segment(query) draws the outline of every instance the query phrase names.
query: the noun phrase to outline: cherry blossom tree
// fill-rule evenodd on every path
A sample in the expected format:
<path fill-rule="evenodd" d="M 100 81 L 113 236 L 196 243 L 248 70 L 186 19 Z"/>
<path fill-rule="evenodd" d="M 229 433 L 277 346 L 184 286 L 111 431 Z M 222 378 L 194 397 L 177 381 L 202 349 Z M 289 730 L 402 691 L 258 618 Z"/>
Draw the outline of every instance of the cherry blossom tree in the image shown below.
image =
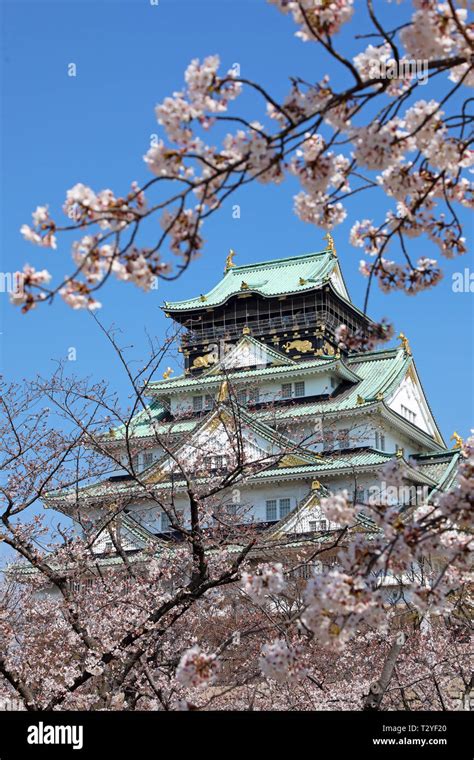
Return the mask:
<path fill-rule="evenodd" d="M 106 385 L 70 378 L 60 365 L 53 377 L 2 389 L 0 431 L 4 443 L 1 456 L 0 539 L 14 557 L 0 588 L 0 698 L 20 700 L 26 710 L 51 709 L 166 710 L 189 709 L 457 709 L 472 691 L 469 637 L 472 616 L 470 551 L 472 547 L 473 439 L 464 444 L 455 486 L 431 502 L 404 510 L 381 499 L 359 505 L 349 493 L 326 494 L 319 501 L 333 528 L 305 535 L 303 540 L 276 538 L 228 510 L 229 492 L 243 487 L 252 476 L 298 450 L 299 441 L 254 460 L 245 456 L 243 410 L 229 384 L 217 401 L 215 412 L 228 433 L 226 466 L 205 475 L 207 448 L 197 443 L 192 457 L 170 432 L 154 429 L 155 440 L 171 463 L 166 479 L 170 486 L 167 497 L 135 463 L 134 418 L 147 410 L 142 390 L 166 355 L 167 345 L 155 347 L 150 361 L 133 372 L 114 333 L 108 335 L 131 381 L 132 405 L 124 411 Z M 130 551 L 123 520 L 134 519 L 128 507 L 142 497 L 167 514 L 175 540 L 149 533 L 140 551 Z M 57 507 L 62 503 L 83 529 L 81 535 L 63 523 L 51 528 L 37 500 Z M 124 469 L 128 491 L 117 489 L 117 479 L 91 497 L 83 487 L 98 479 L 106 483 L 111 461 Z M 403 466 L 390 462 L 383 477 L 396 488 L 404 483 Z M 178 481 L 187 498 L 189 520 L 177 507 Z M 122 430 L 126 459 L 116 453 L 117 434 L 106 429 Z M 356 517 L 362 510 L 373 526 L 365 530 Z M 111 547 L 99 548 L 104 537 Z"/>
<path fill-rule="evenodd" d="M 353 0 L 269 0 L 278 11 L 292 18 L 299 38 L 324 54 L 331 72 L 347 79 L 341 87 L 333 85 L 329 72 L 313 82 L 294 70 L 289 94 L 279 103 L 264 85 L 241 76 L 236 67 L 221 73 L 218 55 L 192 60 L 184 73 L 185 85 L 155 107 L 159 131 L 143 158 L 153 178 L 131 184 L 130 191 L 95 190 L 80 182 L 67 191 L 63 210 L 68 222 L 58 221 L 45 204 L 34 211 L 32 225 L 25 224 L 20 231 L 29 242 L 51 250 L 71 232 L 73 271 L 60 282 L 51 282 L 49 271 L 26 265 L 21 273 L 23 286 L 12 297 L 24 312 L 59 295 L 74 309 L 98 309 L 97 293 L 112 275 L 148 291 L 157 278 L 178 278 L 203 248 L 203 223 L 249 183 L 281 184 L 288 175 L 297 179 L 302 187 L 294 198 L 294 211 L 302 221 L 332 231 L 352 212 L 350 201 L 361 193 L 382 193 L 387 208 L 381 219 L 354 219 L 349 242 L 365 251 L 359 269 L 368 280 L 366 307 L 371 284 L 376 281 L 385 292 L 397 288 L 411 295 L 436 284 L 443 274 L 435 252 L 450 259 L 467 251 L 458 208 L 472 208 L 471 184 L 466 173 L 473 162 L 470 99 L 461 100 L 462 89 L 473 84 L 473 31 L 464 2 L 423 0 L 400 4 L 400 25 L 386 30 L 378 16 L 380 5 L 366 0 L 368 27 L 361 33 L 359 16 L 356 24 Z M 352 27 L 361 52 L 347 57 L 337 39 L 339 30 Z M 140 243 L 141 231 L 149 217 L 159 217 L 162 233 L 150 244 Z M 261 100 L 261 110 L 248 117 L 244 93 L 255 93 Z M 415 259 L 412 249 L 423 236 L 427 252 Z M 165 251 L 166 245 L 177 260 L 174 264 Z M 388 334 L 379 326 L 382 339 Z"/>

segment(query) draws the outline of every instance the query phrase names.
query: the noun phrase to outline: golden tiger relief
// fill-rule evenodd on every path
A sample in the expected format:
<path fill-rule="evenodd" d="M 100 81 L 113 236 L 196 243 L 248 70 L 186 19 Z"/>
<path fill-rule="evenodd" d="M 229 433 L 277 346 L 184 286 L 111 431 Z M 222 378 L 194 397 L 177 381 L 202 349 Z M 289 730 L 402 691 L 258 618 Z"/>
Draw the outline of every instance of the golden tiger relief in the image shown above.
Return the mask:
<path fill-rule="evenodd" d="M 293 349 L 298 351 L 302 353 L 306 353 L 313 350 L 313 346 L 310 340 L 306 340 L 303 341 L 299 340 L 294 340 L 283 345 L 283 347 L 287 353 Z"/>

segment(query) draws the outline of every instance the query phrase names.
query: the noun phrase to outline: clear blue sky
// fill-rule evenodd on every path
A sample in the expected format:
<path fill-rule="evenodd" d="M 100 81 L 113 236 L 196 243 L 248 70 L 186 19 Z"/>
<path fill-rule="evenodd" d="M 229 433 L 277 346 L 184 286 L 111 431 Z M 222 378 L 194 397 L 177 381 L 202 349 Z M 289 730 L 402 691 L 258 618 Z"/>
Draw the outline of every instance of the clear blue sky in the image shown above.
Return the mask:
<path fill-rule="evenodd" d="M 290 74 L 317 81 L 325 72 L 325 61 L 314 45 L 297 41 L 292 22 L 262 0 L 161 0 L 156 8 L 146 0 L 133 1 L 27 2 L 3 2 L 2 78 L 4 92 L 2 102 L 2 271 L 15 271 L 26 261 L 62 275 L 70 270 L 69 247 L 64 244 L 56 251 L 44 251 L 23 241 L 18 230 L 38 204 L 49 203 L 53 216 L 58 213 L 67 189 L 80 180 L 98 190 L 109 186 L 120 195 L 128 190 L 129 182 L 151 177 L 141 159 L 157 126 L 154 115 L 155 104 L 182 86 L 184 70 L 191 58 L 219 53 L 226 69 L 238 61 L 243 76 L 260 81 L 279 98 L 288 91 Z M 237 250 L 237 263 L 301 254 L 323 248 L 323 232 L 298 221 L 291 210 L 295 186 L 288 182 L 278 187 L 250 186 L 235 199 L 241 206 L 241 220 L 233 220 L 229 203 L 204 228 L 206 243 L 203 257 L 176 283 L 167 284 L 147 295 L 130 285 L 115 282 L 100 293 L 102 321 L 121 327 L 124 342 L 134 345 L 134 356 L 146 355 L 145 329 L 159 337 L 167 323 L 158 307 L 162 300 L 182 299 L 210 289 L 220 276 L 229 246 Z M 447 275 L 439 287 L 411 299 L 401 294 L 386 296 L 374 290 L 369 313 L 376 319 L 386 316 L 409 336 L 422 381 L 442 431 L 448 438 L 455 429 L 465 436 L 472 424 L 472 341 L 473 293 L 452 293 L 451 273 L 473 267 L 470 256 L 443 264 Z M 9 305 L 7 294 L 0 294 L 2 366 L 8 377 L 19 379 L 50 371 L 54 358 L 65 357 L 70 346 L 77 349 L 77 360 L 72 368 L 77 374 L 108 378 L 126 401 L 127 383 L 106 343 L 86 313 L 72 311 L 58 300 L 53 307 L 40 308 L 25 316 Z M 361 252 L 348 244 L 348 232 L 355 219 L 376 215 L 379 202 L 375 196 L 361 195 L 349 207 L 349 219 L 335 234 L 337 249 L 354 303 L 362 305 L 365 282 L 356 271 Z M 404 7 L 393 3 L 386 12 L 396 24 Z M 77 78 L 67 77 L 67 65 L 73 61 L 77 67 Z M 340 38 L 354 52 L 364 49 L 363 41 L 356 47 Z M 422 241 L 416 254 L 430 253 Z M 357 17 L 363 24 L 363 11 Z"/>

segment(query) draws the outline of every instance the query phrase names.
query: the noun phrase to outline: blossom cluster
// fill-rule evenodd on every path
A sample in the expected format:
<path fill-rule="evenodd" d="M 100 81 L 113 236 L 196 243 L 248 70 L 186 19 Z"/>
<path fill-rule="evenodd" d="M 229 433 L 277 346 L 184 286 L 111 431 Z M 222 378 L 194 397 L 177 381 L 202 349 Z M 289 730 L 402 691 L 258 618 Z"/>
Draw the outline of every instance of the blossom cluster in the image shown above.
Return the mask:
<path fill-rule="evenodd" d="M 204 653 L 198 645 L 195 645 L 182 654 L 176 673 L 176 678 L 183 686 L 190 687 L 200 687 L 210 685 L 214 680 L 217 674 L 218 664 L 216 655 Z"/>
<path fill-rule="evenodd" d="M 286 588 L 286 581 L 283 572 L 283 568 L 281 563 L 267 564 L 259 565 L 253 573 L 247 572 L 242 573 L 242 587 L 244 591 L 252 600 L 258 604 L 262 604 L 268 596 L 281 593 Z"/>
<path fill-rule="evenodd" d="M 268 678 L 272 679 L 278 682 L 283 682 L 287 681 L 292 682 L 302 679 L 306 674 L 306 669 L 301 659 L 301 653 L 298 648 L 290 645 L 283 639 L 277 639 L 273 641 L 266 643 L 262 648 L 259 662 L 262 673 Z"/>

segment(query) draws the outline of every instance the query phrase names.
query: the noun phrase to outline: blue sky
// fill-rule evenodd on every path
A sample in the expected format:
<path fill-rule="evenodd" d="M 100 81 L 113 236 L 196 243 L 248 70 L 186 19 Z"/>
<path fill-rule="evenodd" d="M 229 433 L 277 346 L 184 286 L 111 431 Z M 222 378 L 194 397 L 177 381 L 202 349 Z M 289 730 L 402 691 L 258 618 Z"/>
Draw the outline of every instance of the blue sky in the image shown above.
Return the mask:
<path fill-rule="evenodd" d="M 225 69 L 238 61 L 243 76 L 261 82 L 278 98 L 288 91 L 290 74 L 310 80 L 320 80 L 328 66 L 314 45 L 296 40 L 292 22 L 262 0 L 162 0 L 154 7 L 146 0 L 126 1 L 32 2 L 3 2 L 2 194 L 1 271 L 15 271 L 26 262 L 62 275 L 70 270 L 69 246 L 63 243 L 57 251 L 44 251 L 22 240 L 18 230 L 38 204 L 49 203 L 53 217 L 58 214 L 68 188 L 80 181 L 96 189 L 110 187 L 119 194 L 128 191 L 130 180 L 142 181 L 150 176 L 142 159 L 153 133 L 159 132 L 154 115 L 154 105 L 182 86 L 184 69 L 191 59 L 219 52 Z M 176 283 L 164 284 L 147 295 L 131 285 L 114 282 L 100 293 L 102 322 L 120 327 L 134 357 L 145 357 L 147 347 L 146 331 L 159 337 L 168 325 L 159 308 L 163 300 L 177 300 L 208 291 L 220 277 L 229 247 L 237 250 L 237 264 L 292 255 L 323 249 L 323 231 L 299 222 L 291 210 L 295 185 L 288 181 L 278 187 L 250 186 L 232 201 L 241 204 L 241 219 L 233 219 L 230 202 L 204 226 L 206 244 L 202 258 Z M 443 433 L 448 439 L 454 429 L 465 436 L 472 425 L 473 362 L 472 357 L 473 293 L 452 293 L 451 274 L 472 267 L 470 255 L 444 264 L 446 275 L 440 286 L 414 298 L 373 292 L 369 312 L 376 319 L 386 316 L 409 336 L 422 381 Z M 4 374 L 17 379 L 50 372 L 54 359 L 66 357 L 69 347 L 75 347 L 78 356 L 71 369 L 80 376 L 107 377 L 126 402 L 129 387 L 104 339 L 86 313 L 74 312 L 59 301 L 25 316 L 9 305 L 6 293 L 0 294 L 1 323 L 1 364 Z M 361 194 L 349 206 L 349 219 L 334 233 L 338 252 L 353 301 L 361 307 L 366 283 L 357 272 L 361 252 L 348 244 L 348 232 L 355 219 L 376 215 L 381 208 L 378 197 Z M 344 31 L 338 38 L 342 49 L 356 53 L 366 46 L 362 40 L 354 46 Z M 386 12 L 396 24 L 404 7 L 392 3 Z M 263 111 L 251 99 L 244 104 L 257 119 Z M 437 255 L 420 239 L 416 255 Z M 77 67 L 77 78 L 67 77 L 67 65 L 73 61 Z M 365 16 L 361 10 L 357 18 L 362 26 Z"/>

